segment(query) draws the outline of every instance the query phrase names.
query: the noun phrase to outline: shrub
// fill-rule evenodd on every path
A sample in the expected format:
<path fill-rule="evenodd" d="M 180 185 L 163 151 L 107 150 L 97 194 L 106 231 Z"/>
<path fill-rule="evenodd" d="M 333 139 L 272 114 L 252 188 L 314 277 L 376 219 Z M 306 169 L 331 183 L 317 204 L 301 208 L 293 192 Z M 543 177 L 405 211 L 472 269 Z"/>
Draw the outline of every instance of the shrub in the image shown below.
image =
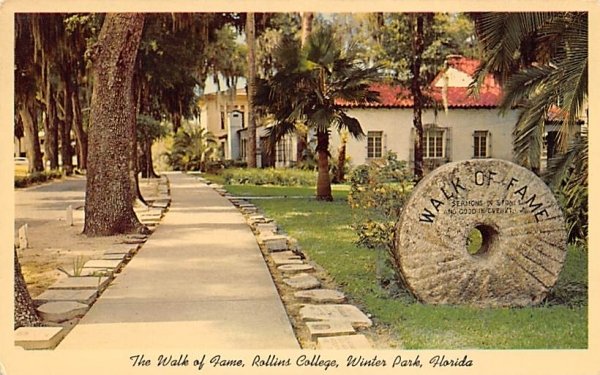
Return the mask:
<path fill-rule="evenodd" d="M 264 169 L 252 169 L 233 168 L 221 170 L 221 174 L 226 184 L 242 184 L 265 185 L 292 186 L 313 186 L 315 182 L 316 177 L 314 172 L 296 169 L 276 169 L 272 168 Z"/>
<path fill-rule="evenodd" d="M 33 184 L 49 181 L 53 179 L 62 178 L 62 172 L 58 170 L 49 170 L 51 171 L 35 172 L 26 176 L 15 176 L 14 183 L 15 188 L 23 188 L 29 186 Z"/>
<path fill-rule="evenodd" d="M 384 275 L 389 273 L 389 266 L 395 255 L 394 248 L 394 238 L 395 228 L 400 218 L 402 210 L 412 188 L 412 177 L 405 161 L 398 161 L 396 153 L 388 152 L 382 159 L 373 161 L 368 165 L 361 165 L 354 169 L 350 176 L 351 187 L 348 197 L 348 201 L 352 209 L 352 225 L 358 236 L 356 243 L 362 247 L 378 250 L 381 255 L 378 260 L 377 271 L 380 283 L 387 284 L 390 280 Z M 400 272 L 394 272 L 398 282 L 402 282 Z"/>

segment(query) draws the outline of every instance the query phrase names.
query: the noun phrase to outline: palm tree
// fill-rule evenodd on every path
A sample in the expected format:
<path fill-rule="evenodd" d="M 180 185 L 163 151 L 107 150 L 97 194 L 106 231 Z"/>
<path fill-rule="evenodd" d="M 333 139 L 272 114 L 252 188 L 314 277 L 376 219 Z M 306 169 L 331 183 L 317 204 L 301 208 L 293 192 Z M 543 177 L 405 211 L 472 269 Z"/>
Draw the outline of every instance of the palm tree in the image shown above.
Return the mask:
<path fill-rule="evenodd" d="M 345 128 L 354 138 L 362 138 L 364 134 L 358 120 L 347 115 L 340 101 L 363 103 L 377 101 L 378 95 L 369 89 L 371 83 L 375 82 L 379 77 L 378 67 L 368 67 L 358 59 L 354 47 L 342 48 L 340 41 L 335 39 L 331 27 L 323 26 L 310 34 L 304 46 L 296 39 L 284 38 L 275 53 L 279 67 L 277 73 L 268 80 L 258 80 L 255 98 L 255 104 L 273 116 L 275 125 L 269 129 L 269 135 L 272 142 L 276 142 L 288 134 L 294 133 L 302 123 L 316 133 L 317 140 L 318 172 L 316 194 L 318 200 L 332 201 L 331 184 L 329 173 L 329 136 L 332 127 L 339 131 Z"/>
<path fill-rule="evenodd" d="M 570 228 L 582 219 L 581 212 L 585 212 L 585 218 L 587 222 L 587 197 L 588 151 L 587 132 L 578 131 L 581 119 L 587 117 L 588 97 L 588 15 L 583 12 L 555 12 L 551 13 L 492 13 L 474 14 L 476 28 L 485 57 L 476 77 L 479 84 L 488 73 L 494 73 L 504 85 L 505 94 L 501 106 L 502 110 L 518 107 L 522 110 L 513 132 L 516 161 L 535 171 L 539 170 L 545 125 L 551 121 L 560 123 L 558 143 L 558 156 L 550 162 L 546 177 L 553 187 L 560 188 L 567 202 L 580 204 L 572 218 L 567 217 Z"/>
<path fill-rule="evenodd" d="M 192 170 L 205 170 L 205 164 L 217 151 L 217 142 L 214 136 L 204 128 L 194 127 L 188 124 L 180 128 L 175 136 L 172 151 L 166 154 L 170 164 L 176 169 L 181 169 L 185 171 Z"/>

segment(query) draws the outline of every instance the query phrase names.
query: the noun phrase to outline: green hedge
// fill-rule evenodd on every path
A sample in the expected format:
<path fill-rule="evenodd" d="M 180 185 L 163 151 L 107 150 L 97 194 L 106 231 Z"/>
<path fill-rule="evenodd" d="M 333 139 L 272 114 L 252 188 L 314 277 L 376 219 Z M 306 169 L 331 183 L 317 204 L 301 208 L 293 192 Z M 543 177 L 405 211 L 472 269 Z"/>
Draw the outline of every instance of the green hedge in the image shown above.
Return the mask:
<path fill-rule="evenodd" d="M 57 170 L 51 170 L 53 171 L 35 172 L 26 176 L 15 176 L 14 184 L 15 188 L 23 188 L 36 183 L 40 183 L 48 181 L 53 179 L 62 178 L 62 172 Z"/>
<path fill-rule="evenodd" d="M 316 173 L 312 171 L 293 169 L 276 169 L 272 168 L 266 169 L 252 169 L 233 168 L 224 170 L 219 174 L 223 177 L 225 184 L 235 184 L 242 185 L 246 184 L 259 185 L 298 186 L 314 186 L 316 182 Z"/>

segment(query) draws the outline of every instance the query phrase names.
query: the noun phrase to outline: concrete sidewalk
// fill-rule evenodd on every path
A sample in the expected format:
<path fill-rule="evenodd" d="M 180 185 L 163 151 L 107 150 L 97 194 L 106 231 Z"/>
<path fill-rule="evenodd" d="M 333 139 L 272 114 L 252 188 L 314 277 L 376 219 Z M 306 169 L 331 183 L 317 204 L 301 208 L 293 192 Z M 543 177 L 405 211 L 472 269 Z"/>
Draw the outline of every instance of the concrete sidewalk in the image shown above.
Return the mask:
<path fill-rule="evenodd" d="M 298 349 L 299 345 L 255 238 L 239 212 L 229 201 L 191 176 L 180 174 L 168 174 L 171 184 L 171 208 L 154 233 L 77 325 L 56 349 L 157 349 L 180 348 L 235 349 Z"/>

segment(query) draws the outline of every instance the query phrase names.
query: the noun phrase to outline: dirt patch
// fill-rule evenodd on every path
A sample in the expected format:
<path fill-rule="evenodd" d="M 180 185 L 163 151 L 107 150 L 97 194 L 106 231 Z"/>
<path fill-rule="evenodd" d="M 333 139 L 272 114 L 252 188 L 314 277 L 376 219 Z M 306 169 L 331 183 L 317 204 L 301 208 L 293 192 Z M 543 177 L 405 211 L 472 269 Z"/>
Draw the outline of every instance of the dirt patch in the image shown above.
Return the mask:
<path fill-rule="evenodd" d="M 75 205 L 73 212 L 73 226 L 67 224 L 65 211 L 43 209 L 48 203 L 48 197 L 43 196 L 37 200 L 27 201 L 32 206 L 27 211 L 27 217 L 32 222 L 28 224 L 28 247 L 17 252 L 25 280 L 29 291 L 32 297 L 36 297 L 61 278 L 67 277 L 66 272 L 73 275 L 79 265 L 83 265 L 86 261 L 101 258 L 103 254 L 111 245 L 123 243 L 126 237 L 125 235 L 102 237 L 89 237 L 83 234 L 84 214 L 82 205 Z M 154 182 L 140 182 L 140 189 L 143 196 L 156 196 L 158 183 Z M 15 232 L 15 244 L 19 243 Z M 71 190 L 68 194 L 74 194 Z M 37 211 L 36 206 L 40 207 Z"/>

